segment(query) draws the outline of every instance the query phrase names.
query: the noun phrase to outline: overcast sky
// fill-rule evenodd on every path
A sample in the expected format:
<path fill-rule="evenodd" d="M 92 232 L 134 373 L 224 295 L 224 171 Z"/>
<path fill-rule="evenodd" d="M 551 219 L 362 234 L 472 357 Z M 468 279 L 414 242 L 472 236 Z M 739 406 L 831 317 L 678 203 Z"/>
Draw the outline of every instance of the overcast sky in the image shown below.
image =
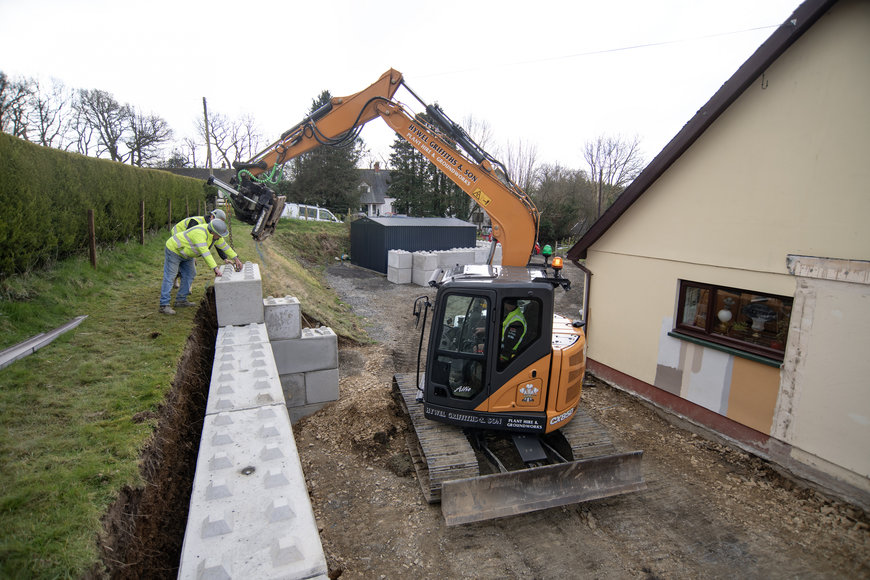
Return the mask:
<path fill-rule="evenodd" d="M 440 104 L 449 116 L 460 123 L 470 116 L 489 125 L 493 140 L 489 148 L 521 141 L 536 148 L 538 161 L 583 169 L 582 145 L 601 134 L 640 137 L 644 159 L 649 162 L 709 98 L 800 4 L 799 0 L 574 0 L 522 2 L 511 0 L 458 1 L 362 0 L 246 2 L 188 0 L 137 2 L 113 0 L 0 0 L 0 69 L 8 75 L 60 80 L 68 87 L 109 91 L 118 101 L 165 118 L 179 138 L 195 135 L 195 124 L 202 115 L 202 98 L 207 97 L 209 110 L 235 118 L 252 114 L 267 144 L 300 120 L 323 89 L 338 97 L 362 90 L 392 66 L 403 73 L 406 82 L 424 101 Z M 361 134 L 374 153 L 387 157 L 394 134 L 376 119 Z M 396 98 L 411 105 L 412 98 L 402 90 Z"/>

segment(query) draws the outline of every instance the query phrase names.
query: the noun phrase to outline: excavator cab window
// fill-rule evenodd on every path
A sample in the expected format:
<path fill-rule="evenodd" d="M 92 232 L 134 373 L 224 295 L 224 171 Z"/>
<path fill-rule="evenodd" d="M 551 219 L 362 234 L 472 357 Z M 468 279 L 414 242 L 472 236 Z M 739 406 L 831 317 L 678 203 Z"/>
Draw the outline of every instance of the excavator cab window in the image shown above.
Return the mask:
<path fill-rule="evenodd" d="M 490 302 L 487 297 L 460 295 L 454 294 L 447 297 L 440 322 L 440 335 L 435 363 L 432 368 L 433 382 L 445 386 L 452 397 L 463 399 L 473 399 L 482 391 L 485 385 L 488 317 L 491 313 Z"/>
<path fill-rule="evenodd" d="M 531 346 L 541 334 L 541 323 L 540 316 L 542 305 L 540 299 L 535 298 L 529 299 L 507 297 L 502 299 L 501 306 L 501 319 L 499 351 L 498 371 L 505 369 L 511 361 Z"/>

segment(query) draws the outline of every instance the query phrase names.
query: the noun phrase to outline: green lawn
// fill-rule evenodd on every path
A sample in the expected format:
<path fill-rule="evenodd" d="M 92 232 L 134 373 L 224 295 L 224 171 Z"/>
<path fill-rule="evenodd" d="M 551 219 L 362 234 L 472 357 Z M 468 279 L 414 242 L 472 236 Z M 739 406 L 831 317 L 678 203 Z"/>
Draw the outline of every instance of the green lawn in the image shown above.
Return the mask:
<path fill-rule="evenodd" d="M 149 237 L 144 246 L 134 242 L 99 251 L 96 270 L 85 257 L 67 260 L 47 270 L 0 281 L 0 350 L 39 333 L 49 331 L 83 314 L 89 318 L 39 351 L 0 370 L 0 577 L 81 577 L 98 560 L 96 539 L 101 529 L 100 519 L 123 486 L 140 486 L 139 456 L 157 422 L 133 417 L 153 416 L 169 389 L 186 340 L 192 328 L 195 309 L 179 309 L 177 316 L 160 315 L 157 310 L 162 272 L 164 233 Z M 248 233 L 249 227 L 236 222 L 233 242 L 242 259 L 260 263 L 265 295 L 299 297 L 306 320 L 330 326 L 341 337 L 357 341 L 367 340 L 357 319 L 321 282 L 323 267 L 347 249 L 347 228 L 340 224 L 312 224 L 285 219 L 276 236 L 256 248 Z M 201 260 L 190 300 L 199 302 L 214 278 Z"/>

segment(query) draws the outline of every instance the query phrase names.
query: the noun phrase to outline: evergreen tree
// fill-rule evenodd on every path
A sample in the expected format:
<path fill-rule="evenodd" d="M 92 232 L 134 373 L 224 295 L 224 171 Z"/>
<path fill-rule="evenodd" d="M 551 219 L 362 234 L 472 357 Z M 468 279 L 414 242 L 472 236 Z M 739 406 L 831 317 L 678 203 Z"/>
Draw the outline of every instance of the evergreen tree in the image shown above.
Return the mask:
<path fill-rule="evenodd" d="M 359 207 L 359 189 L 360 177 L 356 166 L 362 154 L 363 146 L 361 139 L 355 138 L 348 146 L 338 147 L 325 144 L 297 157 L 288 164 L 290 182 L 286 187 L 286 194 L 290 202 L 318 205 L 326 208 L 337 214 L 357 211 Z M 330 101 L 329 91 L 323 91 L 319 97 L 313 101 L 311 109 L 312 113 Z"/>
<path fill-rule="evenodd" d="M 397 199 L 392 206 L 397 212 L 420 217 L 457 217 L 461 219 L 469 219 L 473 203 L 469 197 L 451 180 L 406 140 L 397 136 L 391 147 L 390 163 L 392 168 L 391 173 L 391 182 L 387 194 Z"/>

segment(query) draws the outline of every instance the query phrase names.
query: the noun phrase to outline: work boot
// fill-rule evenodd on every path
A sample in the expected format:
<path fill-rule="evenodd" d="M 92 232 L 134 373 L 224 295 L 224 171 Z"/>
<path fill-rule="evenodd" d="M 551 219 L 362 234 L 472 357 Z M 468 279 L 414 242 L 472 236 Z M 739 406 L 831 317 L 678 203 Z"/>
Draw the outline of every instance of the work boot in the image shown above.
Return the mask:
<path fill-rule="evenodd" d="M 176 309 L 177 308 L 196 307 L 196 304 L 191 302 L 186 299 L 182 300 L 176 300 L 175 305 Z"/>
<path fill-rule="evenodd" d="M 176 314 L 176 311 L 173 309 L 168 305 L 162 305 L 159 307 L 159 311 L 161 314 L 172 315 Z"/>

